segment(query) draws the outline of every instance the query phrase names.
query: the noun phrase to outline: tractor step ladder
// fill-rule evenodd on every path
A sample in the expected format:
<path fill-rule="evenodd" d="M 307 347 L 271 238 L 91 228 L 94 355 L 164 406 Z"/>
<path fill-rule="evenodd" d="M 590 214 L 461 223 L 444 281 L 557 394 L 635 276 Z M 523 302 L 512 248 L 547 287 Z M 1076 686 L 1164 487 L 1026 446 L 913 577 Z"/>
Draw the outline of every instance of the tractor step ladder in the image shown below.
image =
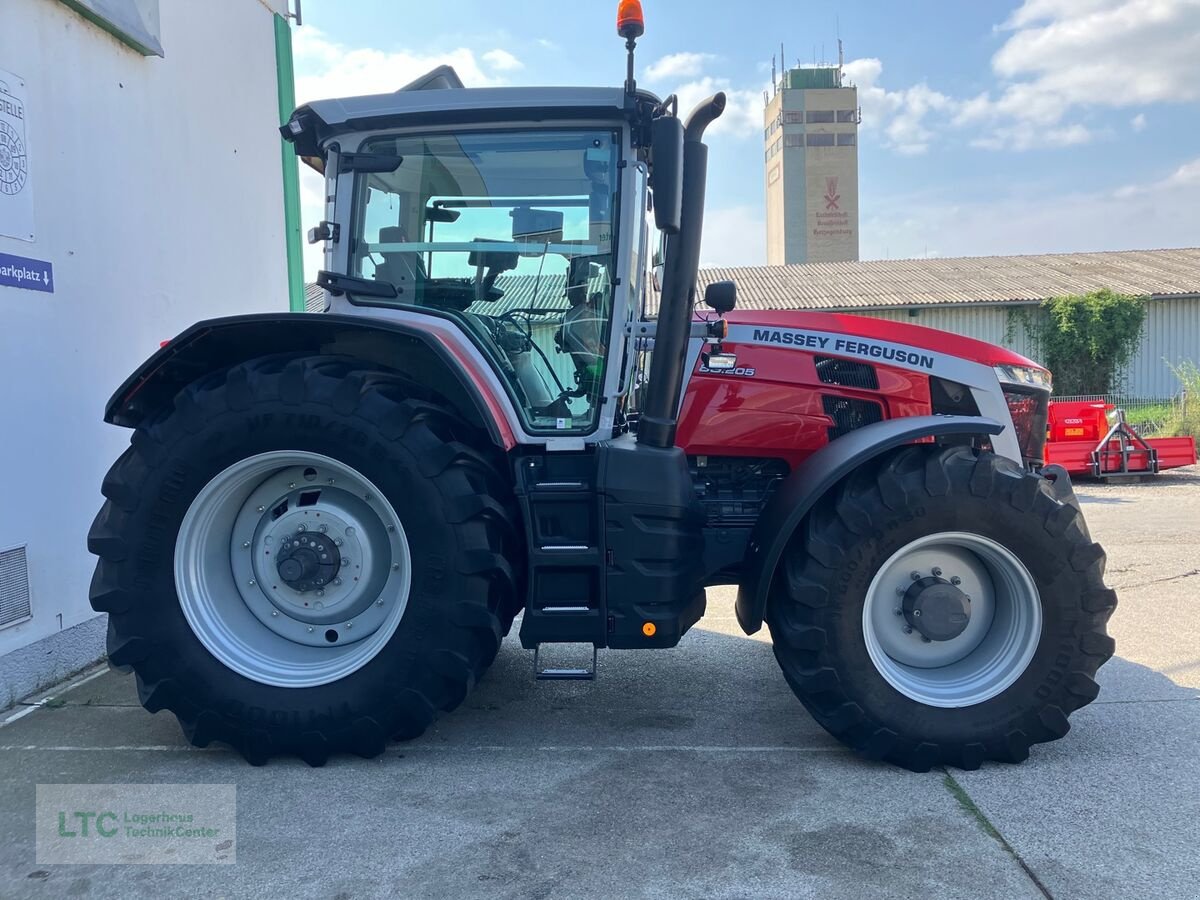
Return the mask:
<path fill-rule="evenodd" d="M 592 652 L 590 666 L 576 667 L 553 666 L 541 667 L 541 647 L 544 645 L 540 644 L 534 648 L 534 675 L 536 680 L 573 680 L 590 681 L 596 678 L 597 647 L 594 643 L 591 647 Z"/>

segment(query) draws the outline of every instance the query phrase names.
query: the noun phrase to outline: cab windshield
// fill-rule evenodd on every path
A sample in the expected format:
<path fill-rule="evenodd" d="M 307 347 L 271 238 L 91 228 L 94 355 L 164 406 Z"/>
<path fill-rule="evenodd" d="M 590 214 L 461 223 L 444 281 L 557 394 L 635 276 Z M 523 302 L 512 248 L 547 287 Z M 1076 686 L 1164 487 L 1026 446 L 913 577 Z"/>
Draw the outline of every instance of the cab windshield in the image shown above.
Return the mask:
<path fill-rule="evenodd" d="M 588 432 L 596 425 L 608 354 L 613 301 L 619 133 L 609 130 L 440 134 L 381 137 L 365 141 L 359 152 L 400 159 L 393 171 L 361 173 L 356 176 L 356 213 L 350 275 L 391 283 L 400 293 L 387 304 L 420 308 L 453 318 L 483 349 L 506 382 L 532 432 Z"/>

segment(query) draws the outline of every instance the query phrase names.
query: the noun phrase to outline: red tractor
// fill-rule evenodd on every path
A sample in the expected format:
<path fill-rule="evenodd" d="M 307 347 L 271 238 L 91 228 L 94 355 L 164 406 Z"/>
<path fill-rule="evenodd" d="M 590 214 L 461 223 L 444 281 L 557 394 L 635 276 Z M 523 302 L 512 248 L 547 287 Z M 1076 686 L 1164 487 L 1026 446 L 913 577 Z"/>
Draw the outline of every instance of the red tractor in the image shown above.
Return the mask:
<path fill-rule="evenodd" d="M 643 29 L 637 4 L 624 0 L 619 27 L 629 50 L 629 76 L 623 88 L 466 88 L 445 68 L 393 94 L 314 102 L 297 109 L 281 132 L 327 179 L 326 215 L 309 237 L 325 244 L 326 314 L 244 315 L 197 323 L 149 358 L 112 397 L 105 421 L 134 430 L 130 448 L 108 473 L 88 548 L 99 557 L 90 602 L 109 616 L 109 662 L 135 674 L 143 706 L 174 711 L 191 743 L 227 742 L 253 763 L 292 753 L 317 766 L 334 753 L 380 754 L 390 739 L 418 737 L 440 712 L 454 709 L 484 674 L 518 614 L 523 647 L 572 642 L 591 648 L 671 648 L 703 616 L 706 586 L 738 584 L 737 618 L 748 635 L 768 624 L 783 674 L 804 706 L 831 734 L 863 754 L 916 770 L 1026 759 L 1031 745 L 1065 736 L 1069 714 L 1097 697 L 1096 671 L 1115 649 L 1104 628 L 1116 601 L 1064 471 L 1042 467 L 1050 374 L 1024 358 L 997 347 L 917 327 L 835 314 L 735 313 L 735 285 L 710 285 L 704 315 L 694 314 L 708 152 L 702 136 L 726 104 L 720 93 L 681 120 L 674 97 L 662 101 L 633 83 L 633 47 Z M 651 211 L 662 237 L 658 317 L 647 316 Z M 541 671 L 544 676 L 589 677 L 585 669 Z"/>

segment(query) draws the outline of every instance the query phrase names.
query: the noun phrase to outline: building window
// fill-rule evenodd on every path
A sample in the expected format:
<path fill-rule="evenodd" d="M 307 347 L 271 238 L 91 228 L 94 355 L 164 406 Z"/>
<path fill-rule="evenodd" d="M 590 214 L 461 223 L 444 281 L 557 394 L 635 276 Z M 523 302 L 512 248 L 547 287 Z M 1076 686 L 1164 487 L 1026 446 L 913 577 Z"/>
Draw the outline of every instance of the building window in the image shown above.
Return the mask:
<path fill-rule="evenodd" d="M 835 136 L 831 133 L 810 133 L 806 135 L 808 147 L 830 147 L 835 145 Z"/>
<path fill-rule="evenodd" d="M 804 146 L 804 134 L 786 134 L 784 137 L 784 147 L 800 147 Z"/>
<path fill-rule="evenodd" d="M 99 27 L 145 56 L 164 56 L 161 41 L 159 14 L 159 0 L 62 0 L 63 3 Z"/>
<path fill-rule="evenodd" d="M 830 124 L 835 122 L 835 112 L 832 110 L 811 110 L 806 112 L 806 122 L 810 124 Z"/>
<path fill-rule="evenodd" d="M 840 133 L 836 135 L 836 146 L 856 146 L 856 135 L 852 133 Z"/>
<path fill-rule="evenodd" d="M 785 111 L 783 120 L 785 124 L 804 124 L 804 113 L 801 111 Z"/>
<path fill-rule="evenodd" d="M 839 123 L 847 123 L 858 124 L 860 120 L 857 110 L 853 109 L 847 110 L 838 110 L 836 114 L 836 121 Z"/>

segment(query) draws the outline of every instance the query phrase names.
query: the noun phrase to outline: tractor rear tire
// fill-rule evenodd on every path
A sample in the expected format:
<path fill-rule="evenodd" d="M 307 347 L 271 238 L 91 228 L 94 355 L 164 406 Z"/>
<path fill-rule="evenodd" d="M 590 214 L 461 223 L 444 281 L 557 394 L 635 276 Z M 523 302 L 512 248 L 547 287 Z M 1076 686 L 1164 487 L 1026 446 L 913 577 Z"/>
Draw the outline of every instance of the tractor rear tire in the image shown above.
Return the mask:
<path fill-rule="evenodd" d="M 1115 593 L 1103 585 L 1105 554 L 1091 539 L 1078 508 L 1059 501 L 1045 480 L 998 456 L 964 447 L 943 448 L 925 445 L 908 448 L 853 476 L 819 504 L 792 538 L 773 582 L 767 617 L 776 656 L 793 691 L 822 727 L 860 754 L 921 772 L 942 764 L 975 770 L 986 760 L 1016 763 L 1027 759 L 1031 745 L 1061 738 L 1069 731 L 1068 715 L 1097 697 L 1095 672 L 1115 651 L 1104 627 L 1116 604 Z M 914 599 L 933 586 L 925 600 L 958 602 L 953 618 L 937 613 L 914 620 Z M 941 632 L 928 630 L 936 616 Z"/>
<path fill-rule="evenodd" d="M 389 738 L 416 738 L 440 711 L 457 707 L 492 661 L 517 603 L 517 580 L 508 561 L 520 541 L 514 524 L 511 488 L 475 431 L 442 406 L 412 398 L 403 383 L 354 361 L 328 357 L 269 357 L 236 366 L 181 390 L 172 407 L 134 433 L 130 449 L 113 466 L 101 488 L 106 500 L 89 534 L 89 548 L 99 559 L 90 592 L 92 608 L 109 614 L 108 653 L 112 666 L 136 674 L 139 697 L 147 710 L 171 709 L 192 745 L 226 742 L 258 765 L 277 755 L 297 755 L 316 767 L 340 751 L 370 758 L 383 752 Z M 323 570 L 311 555 L 283 564 L 282 552 L 303 542 L 338 560 Z"/>

